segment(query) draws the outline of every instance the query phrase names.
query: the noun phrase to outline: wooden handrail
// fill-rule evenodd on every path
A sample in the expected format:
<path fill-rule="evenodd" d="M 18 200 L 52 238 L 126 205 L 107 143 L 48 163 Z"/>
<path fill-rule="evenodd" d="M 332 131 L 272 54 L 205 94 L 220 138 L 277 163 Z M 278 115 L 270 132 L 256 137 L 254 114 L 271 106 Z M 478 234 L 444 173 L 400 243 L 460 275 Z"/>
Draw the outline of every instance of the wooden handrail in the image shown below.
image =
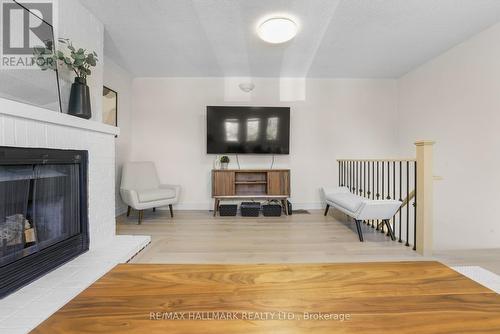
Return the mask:
<path fill-rule="evenodd" d="M 404 199 L 401 205 L 396 213 L 397 213 L 401 210 L 407 205 L 408 205 L 411 200 L 415 197 L 415 190 L 412 190 L 408 196 Z"/>

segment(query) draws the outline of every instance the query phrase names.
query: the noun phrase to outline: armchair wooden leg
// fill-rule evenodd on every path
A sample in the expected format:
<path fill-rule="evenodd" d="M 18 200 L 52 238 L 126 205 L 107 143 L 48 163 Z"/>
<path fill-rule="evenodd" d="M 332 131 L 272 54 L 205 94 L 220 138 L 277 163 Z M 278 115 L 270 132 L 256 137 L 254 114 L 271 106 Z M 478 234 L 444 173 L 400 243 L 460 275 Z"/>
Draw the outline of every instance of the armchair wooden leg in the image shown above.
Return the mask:
<path fill-rule="evenodd" d="M 357 230 L 358 234 L 358 235 L 360 242 L 363 242 L 364 241 L 362 232 L 361 227 L 361 221 L 359 220 L 355 220 Z"/>
<path fill-rule="evenodd" d="M 153 212 L 156 212 L 156 208 L 153 208 Z"/>
<path fill-rule="evenodd" d="M 169 204 L 169 208 L 171 217 L 172 219 L 174 217 L 173 212 L 173 208 L 172 204 Z"/>
<path fill-rule="evenodd" d="M 324 214 L 325 217 L 326 215 L 327 217 L 328 213 L 330 206 L 331 205 L 327 204 L 326 207 Z"/>
<path fill-rule="evenodd" d="M 127 212 L 126 216 L 129 217 L 130 216 L 131 208 L 132 207 L 128 206 L 127 211 Z"/>
<path fill-rule="evenodd" d="M 141 210 L 139 211 L 138 220 L 138 224 L 141 224 L 142 223 L 143 215 L 143 210 Z"/>

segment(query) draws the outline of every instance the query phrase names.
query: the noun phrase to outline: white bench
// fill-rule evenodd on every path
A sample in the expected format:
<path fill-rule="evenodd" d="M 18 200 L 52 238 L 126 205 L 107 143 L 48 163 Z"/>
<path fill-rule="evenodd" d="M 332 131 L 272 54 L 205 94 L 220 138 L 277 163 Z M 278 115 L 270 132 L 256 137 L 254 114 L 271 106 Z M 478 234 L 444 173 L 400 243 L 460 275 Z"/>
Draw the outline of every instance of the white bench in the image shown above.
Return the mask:
<path fill-rule="evenodd" d="M 363 236 L 361 228 L 361 223 L 365 220 L 380 220 L 386 225 L 392 240 L 395 240 L 394 232 L 391 227 L 389 221 L 396 213 L 401 206 L 402 202 L 395 200 L 374 200 L 359 196 L 351 193 L 347 187 L 338 187 L 334 188 L 322 188 L 326 203 L 326 209 L 324 215 L 326 216 L 330 207 L 331 206 L 353 218 L 355 220 L 359 238 L 360 241 L 363 241 Z"/>

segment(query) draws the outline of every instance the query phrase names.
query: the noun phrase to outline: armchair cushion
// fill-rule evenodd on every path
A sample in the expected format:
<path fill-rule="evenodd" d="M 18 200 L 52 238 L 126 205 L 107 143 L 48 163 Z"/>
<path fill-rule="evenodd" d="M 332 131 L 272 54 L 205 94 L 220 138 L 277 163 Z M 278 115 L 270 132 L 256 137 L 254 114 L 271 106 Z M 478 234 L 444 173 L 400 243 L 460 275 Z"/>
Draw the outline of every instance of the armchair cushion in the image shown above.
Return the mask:
<path fill-rule="evenodd" d="M 154 189 L 151 189 L 137 190 L 138 197 L 140 202 L 149 202 L 161 200 L 174 198 L 176 197 L 176 193 L 175 189 L 169 188 L 158 188 Z"/>

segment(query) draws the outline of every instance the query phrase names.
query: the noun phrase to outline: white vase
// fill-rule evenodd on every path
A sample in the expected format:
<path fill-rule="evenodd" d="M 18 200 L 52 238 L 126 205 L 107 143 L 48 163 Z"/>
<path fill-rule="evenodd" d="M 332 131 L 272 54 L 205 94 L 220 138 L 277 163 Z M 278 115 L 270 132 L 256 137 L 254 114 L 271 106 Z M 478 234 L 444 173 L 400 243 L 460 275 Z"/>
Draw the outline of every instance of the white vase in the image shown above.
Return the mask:
<path fill-rule="evenodd" d="M 222 167 L 219 167 L 223 170 L 226 170 L 228 167 L 228 163 L 224 162 L 223 163 L 222 161 L 220 166 Z"/>

